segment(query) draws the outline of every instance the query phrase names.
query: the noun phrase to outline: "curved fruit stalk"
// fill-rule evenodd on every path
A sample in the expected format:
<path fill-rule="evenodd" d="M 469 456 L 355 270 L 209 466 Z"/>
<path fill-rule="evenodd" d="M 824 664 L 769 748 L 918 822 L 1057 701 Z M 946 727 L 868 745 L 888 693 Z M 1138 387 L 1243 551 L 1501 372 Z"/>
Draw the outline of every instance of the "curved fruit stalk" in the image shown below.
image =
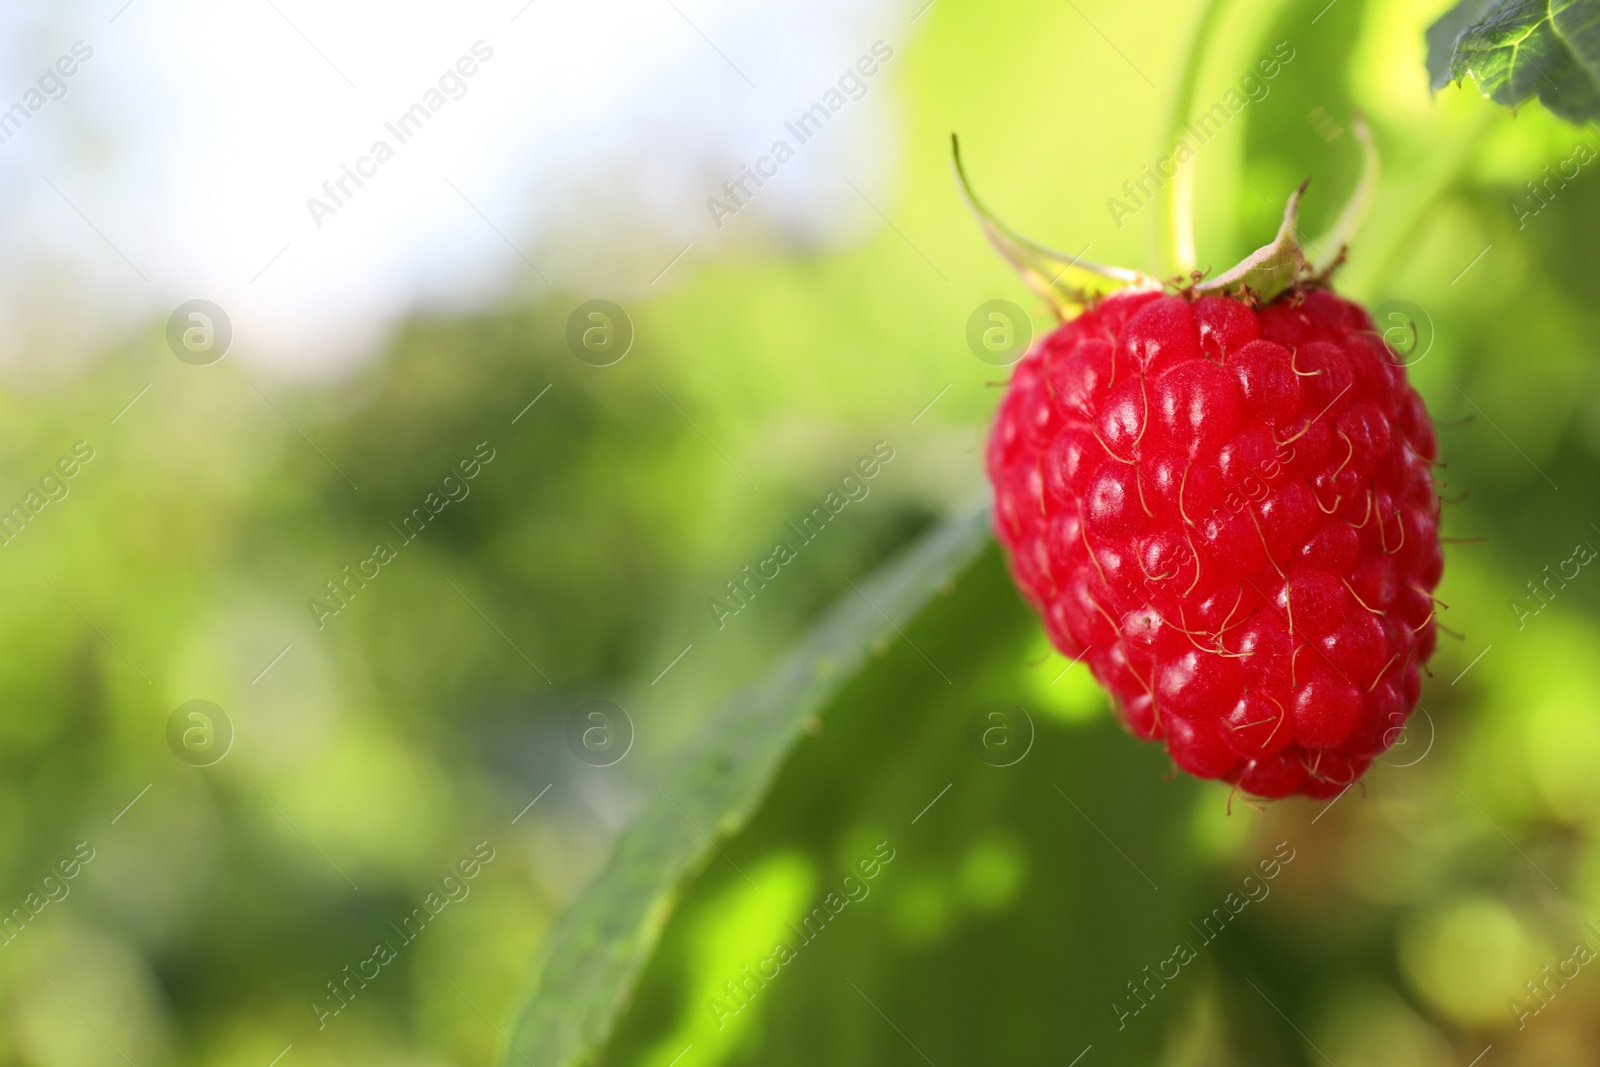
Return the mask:
<path fill-rule="evenodd" d="M 1358 111 L 1353 116 L 1352 127 L 1354 135 L 1362 150 L 1362 169 L 1356 186 L 1336 221 L 1326 235 L 1311 247 L 1315 250 L 1321 248 L 1332 249 L 1333 256 L 1327 269 L 1340 260 L 1363 223 L 1376 192 L 1380 175 L 1380 159 L 1373 137 L 1362 113 Z"/>
<path fill-rule="evenodd" d="M 1195 0 L 1191 10 L 1191 24 L 1182 63 L 1176 72 L 1160 136 L 1154 147 L 1158 155 L 1163 154 L 1185 136 L 1185 128 L 1193 112 L 1200 74 L 1205 58 L 1213 53 L 1212 43 L 1229 5 L 1225 0 Z M 1164 267 L 1187 277 L 1196 267 L 1194 212 L 1194 168 L 1179 166 L 1156 202 L 1157 221 L 1154 236 L 1157 240 L 1157 257 L 1166 256 L 1168 260 Z"/>

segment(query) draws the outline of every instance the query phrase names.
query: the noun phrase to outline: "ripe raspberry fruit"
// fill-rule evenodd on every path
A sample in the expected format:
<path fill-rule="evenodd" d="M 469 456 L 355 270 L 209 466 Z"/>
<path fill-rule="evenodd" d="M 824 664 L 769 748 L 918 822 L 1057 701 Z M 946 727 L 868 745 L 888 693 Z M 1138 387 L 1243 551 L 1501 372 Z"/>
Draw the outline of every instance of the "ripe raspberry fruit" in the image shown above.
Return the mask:
<path fill-rule="evenodd" d="M 1363 307 L 1334 295 L 1306 263 L 1293 237 L 1297 191 L 1276 242 L 1214 281 L 1171 292 L 1144 276 L 1067 263 L 983 217 L 990 235 L 1040 291 L 1086 309 L 1039 342 L 1017 365 L 994 422 L 986 460 L 994 491 L 994 526 L 1017 583 L 1062 654 L 1085 660 L 1136 737 L 1164 741 L 1175 764 L 1197 777 L 1225 779 L 1251 795 L 1331 797 L 1355 781 L 1396 738 L 1419 698 L 1421 669 L 1436 646 L 1432 591 L 1440 580 L 1439 502 L 1430 477 L 1438 446 L 1426 409 Z M 1102 293 L 1064 292 L 1060 279 L 1074 270 Z"/>

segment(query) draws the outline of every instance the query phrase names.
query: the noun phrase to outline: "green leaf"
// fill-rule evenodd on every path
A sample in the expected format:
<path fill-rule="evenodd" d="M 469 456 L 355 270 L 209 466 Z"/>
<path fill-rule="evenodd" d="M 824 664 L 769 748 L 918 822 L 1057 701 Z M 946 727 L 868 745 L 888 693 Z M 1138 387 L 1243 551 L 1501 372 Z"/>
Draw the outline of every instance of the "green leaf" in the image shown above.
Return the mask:
<path fill-rule="evenodd" d="M 1480 17 L 1480 12 L 1487 10 L 1483 4 L 1475 4 L 1470 0 L 1460 0 L 1457 5 L 1434 22 L 1426 31 L 1427 63 L 1431 88 L 1435 91 L 1441 90 L 1456 79 L 1451 70 L 1456 42 L 1464 30 Z"/>
<path fill-rule="evenodd" d="M 1537 96 L 1554 114 L 1577 124 L 1600 119 L 1600 0 L 1464 0 L 1432 25 L 1427 33 L 1428 67 L 1434 88 L 1472 76 L 1483 93 L 1498 103 L 1515 108 Z"/>
<path fill-rule="evenodd" d="M 873 642 L 896 635 L 942 587 L 971 562 L 989 541 L 987 508 L 943 523 L 869 580 L 844 595 L 770 677 L 735 696 L 692 737 L 669 772 L 653 782 L 655 800 L 620 837 L 608 865 L 560 919 L 547 940 L 542 969 L 518 1015 L 503 1064 L 575 1067 L 591 1059 L 607 1039 L 687 882 L 717 852 L 713 840 L 734 834 L 754 813 L 786 756 L 804 733 L 807 721 L 826 708 L 867 661 Z"/>

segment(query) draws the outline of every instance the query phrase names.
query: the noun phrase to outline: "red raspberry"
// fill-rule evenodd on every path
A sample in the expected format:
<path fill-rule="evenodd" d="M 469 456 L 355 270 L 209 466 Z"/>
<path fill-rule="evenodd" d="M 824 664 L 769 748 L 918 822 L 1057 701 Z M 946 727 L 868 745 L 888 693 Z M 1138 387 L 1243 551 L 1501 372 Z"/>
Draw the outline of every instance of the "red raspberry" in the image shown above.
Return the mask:
<path fill-rule="evenodd" d="M 1135 736 L 1164 740 L 1175 764 L 1199 778 L 1222 778 L 1259 797 L 1332 796 L 1354 781 L 1397 736 L 1420 695 L 1420 670 L 1436 646 L 1432 593 L 1442 574 L 1437 498 L 1429 472 L 1438 448 L 1428 414 L 1362 307 L 1317 286 L 1297 285 L 1260 307 L 1247 289 L 1238 297 L 1128 290 L 1108 297 L 1048 335 L 1018 364 L 995 420 L 986 460 L 995 495 L 994 524 L 1018 584 L 1063 655 L 1084 658 Z"/>

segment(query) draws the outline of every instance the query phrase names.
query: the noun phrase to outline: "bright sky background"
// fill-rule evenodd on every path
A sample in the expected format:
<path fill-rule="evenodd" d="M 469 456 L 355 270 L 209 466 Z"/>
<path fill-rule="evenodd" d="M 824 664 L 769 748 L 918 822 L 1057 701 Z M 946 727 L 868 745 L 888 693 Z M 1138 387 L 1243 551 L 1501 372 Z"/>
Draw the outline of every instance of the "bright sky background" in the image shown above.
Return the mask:
<path fill-rule="evenodd" d="M 880 38 L 901 54 L 915 32 L 915 8 L 897 0 L 771 0 L 758 6 L 729 0 L 488 0 L 315 3 L 310 0 L 73 0 L 0 8 L 0 112 L 17 102 L 79 40 L 94 54 L 0 151 L 0 359 L 13 373 L 72 367 L 130 339 L 143 345 L 176 304 L 199 297 L 218 302 L 233 319 L 235 356 L 300 376 L 335 376 L 370 356 L 396 317 L 415 305 L 471 306 L 546 292 L 617 299 L 671 286 L 739 242 L 833 245 L 863 231 L 869 219 L 844 175 L 868 193 L 886 188 L 894 155 L 893 62 L 720 231 L 704 202 L 756 157 Z M 494 54 L 406 145 L 383 130 L 481 39 Z M 384 136 L 397 154 L 319 229 L 305 203 Z"/>

